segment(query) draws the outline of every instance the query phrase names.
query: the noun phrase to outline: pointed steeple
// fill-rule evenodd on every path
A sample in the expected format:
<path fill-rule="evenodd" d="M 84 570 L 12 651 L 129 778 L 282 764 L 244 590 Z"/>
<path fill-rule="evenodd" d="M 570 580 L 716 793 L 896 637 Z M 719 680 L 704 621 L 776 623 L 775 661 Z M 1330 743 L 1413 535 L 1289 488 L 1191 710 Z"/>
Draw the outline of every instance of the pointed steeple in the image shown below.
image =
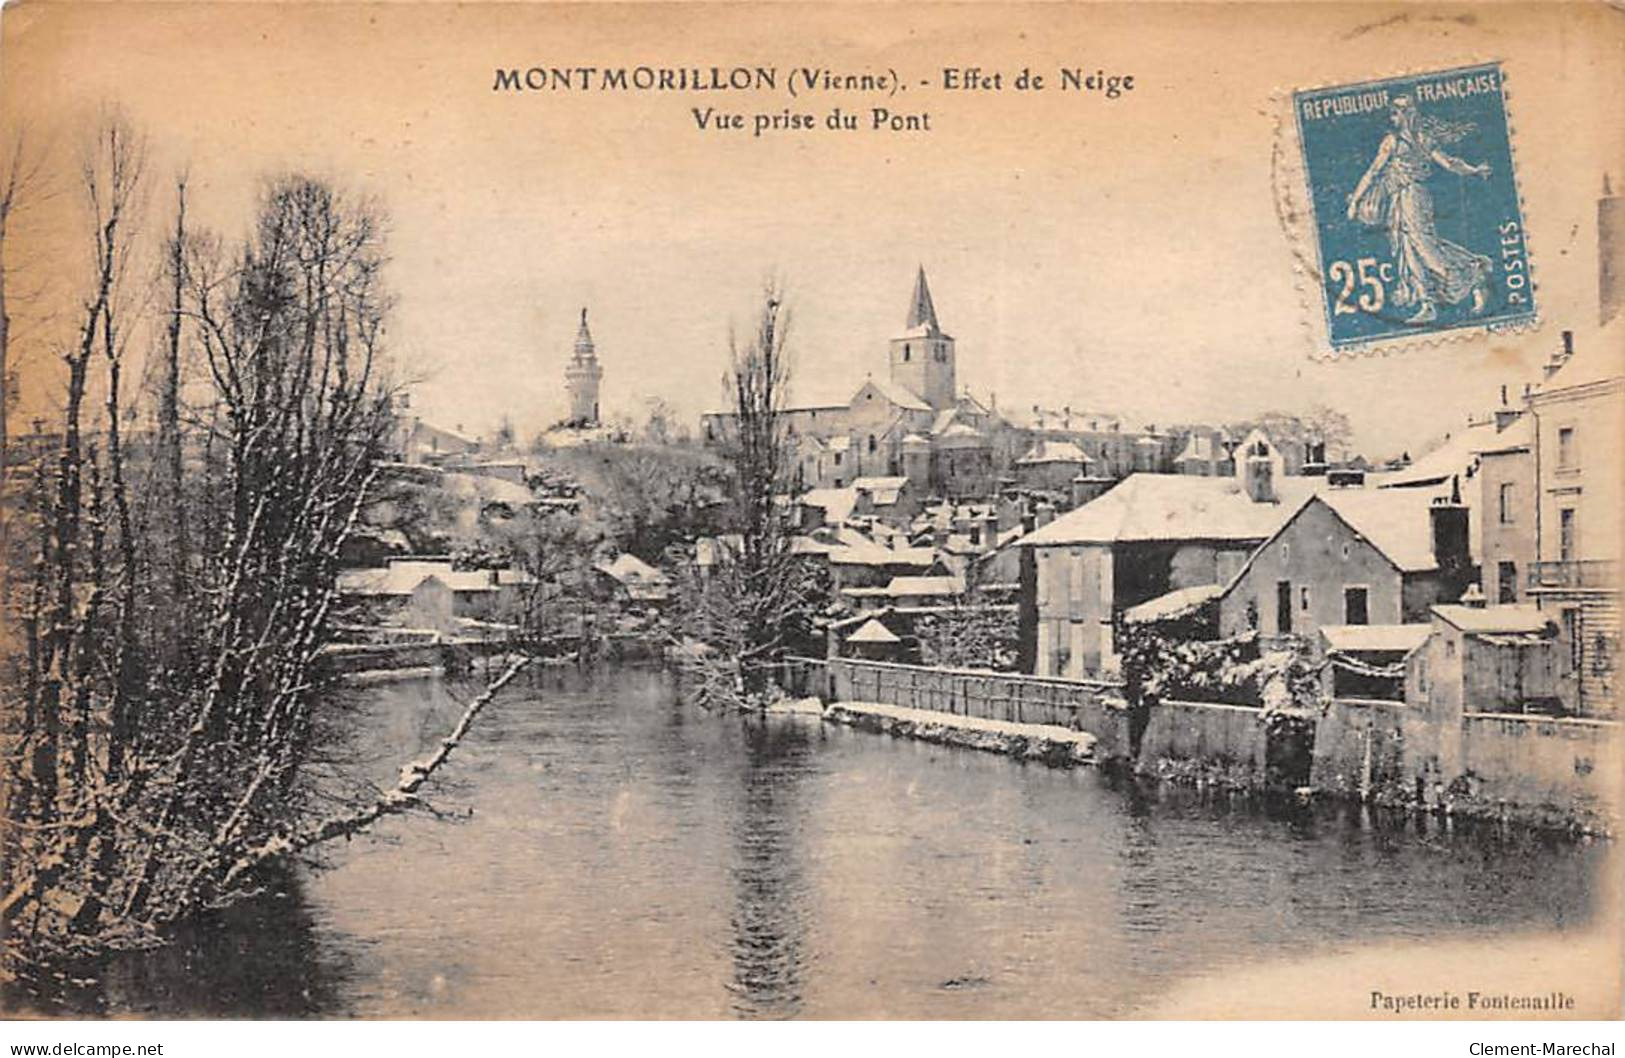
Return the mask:
<path fill-rule="evenodd" d="M 588 325 L 587 316 L 587 310 L 584 306 L 581 311 L 580 322 L 578 332 L 574 345 L 575 359 L 580 360 L 589 360 L 595 358 L 595 348 Z"/>
<path fill-rule="evenodd" d="M 917 271 L 916 283 L 910 305 L 906 328 L 910 330 L 924 326 L 930 334 L 936 334 L 941 332 L 929 290 L 923 265 Z"/>

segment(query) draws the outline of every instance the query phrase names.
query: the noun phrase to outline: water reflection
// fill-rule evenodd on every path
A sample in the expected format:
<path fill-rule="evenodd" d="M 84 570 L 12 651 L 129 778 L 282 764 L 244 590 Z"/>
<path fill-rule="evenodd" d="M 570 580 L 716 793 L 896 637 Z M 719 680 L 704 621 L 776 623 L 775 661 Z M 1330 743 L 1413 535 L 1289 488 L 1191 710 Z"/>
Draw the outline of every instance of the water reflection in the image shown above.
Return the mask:
<path fill-rule="evenodd" d="M 48 1016 L 85 1017 L 106 1015 L 164 1017 L 179 1015 L 212 1018 L 312 1018 L 344 1015 L 342 983 L 352 969 L 341 949 L 322 941 L 315 926 L 303 881 L 290 869 L 268 876 L 264 893 L 202 917 L 171 933 L 167 946 L 122 953 L 113 958 L 52 968 L 49 984 L 17 985 L 6 994 L 5 1008 Z"/>
<path fill-rule="evenodd" d="M 734 889 L 734 908 L 731 916 L 734 1012 L 745 1017 L 789 1017 L 799 1012 L 802 1002 L 802 972 L 807 940 L 807 902 L 800 834 L 802 788 L 808 772 L 809 728 L 796 724 L 773 724 L 748 719 L 742 723 L 744 761 L 741 809 L 732 826 L 734 859 L 729 871 Z"/>
<path fill-rule="evenodd" d="M 706 713 L 679 703 L 668 678 L 655 671 L 541 672 L 488 708 L 432 799 L 460 823 L 415 816 L 386 821 L 372 834 L 328 851 L 331 870 L 294 872 L 265 895 L 193 926 L 168 949 L 118 958 L 60 999 L 58 1009 L 121 1015 L 283 1017 L 1120 1017 L 1196 977 L 1414 938 L 1477 938 L 1587 926 L 1604 900 L 1592 893 L 1613 848 L 1362 813 L 1361 809 L 1158 791 L 1089 770 L 1062 771 L 789 718 L 747 719 Z M 439 737 L 461 710 L 458 688 L 416 682 L 375 688 L 359 708 L 356 759 L 381 781 Z"/>

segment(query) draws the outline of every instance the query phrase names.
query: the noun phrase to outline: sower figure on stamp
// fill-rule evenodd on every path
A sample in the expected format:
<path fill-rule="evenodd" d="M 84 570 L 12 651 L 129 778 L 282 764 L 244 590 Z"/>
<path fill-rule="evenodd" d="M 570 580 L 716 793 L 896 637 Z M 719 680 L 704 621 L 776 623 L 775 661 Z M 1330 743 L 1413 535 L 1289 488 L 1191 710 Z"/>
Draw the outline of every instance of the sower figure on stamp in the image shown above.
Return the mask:
<path fill-rule="evenodd" d="M 1428 323 L 1438 318 L 1437 301 L 1454 305 L 1471 296 L 1471 311 L 1475 316 L 1485 309 L 1487 282 L 1493 268 L 1490 259 L 1441 237 L 1436 229 L 1433 199 L 1425 184 L 1435 165 L 1462 176 L 1489 177 L 1488 164 L 1474 165 L 1445 152 L 1440 145 L 1458 139 L 1472 127 L 1421 117 L 1410 96 L 1399 96 L 1392 102 L 1389 117 L 1394 129 L 1384 136 L 1375 157 L 1348 198 L 1347 217 L 1369 226 L 1386 225 L 1397 272 L 1397 285 L 1391 300 L 1401 306 L 1418 306 L 1409 323 Z"/>

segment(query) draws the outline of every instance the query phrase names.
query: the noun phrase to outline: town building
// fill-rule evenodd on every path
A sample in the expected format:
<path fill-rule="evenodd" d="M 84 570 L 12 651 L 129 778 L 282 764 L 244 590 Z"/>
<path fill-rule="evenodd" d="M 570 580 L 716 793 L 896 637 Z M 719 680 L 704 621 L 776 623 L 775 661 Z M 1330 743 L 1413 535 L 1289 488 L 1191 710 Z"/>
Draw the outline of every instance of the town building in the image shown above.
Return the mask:
<path fill-rule="evenodd" d="M 1116 672 L 1114 620 L 1121 611 L 1179 589 L 1229 583 L 1260 544 L 1273 535 L 1311 492 L 1325 486 L 1322 478 L 1276 476 L 1277 458 L 1266 438 L 1254 438 L 1240 478 L 1136 473 L 1096 499 L 1025 536 L 1019 543 L 1033 553 L 1033 562 L 1024 564 L 1021 594 L 1033 640 L 1022 647 L 1038 675 L 1080 678 Z"/>
<path fill-rule="evenodd" d="M 336 586 L 341 602 L 364 613 L 368 619 L 403 626 L 432 629 L 445 633 L 462 630 L 469 621 L 503 620 L 518 613 L 524 589 L 536 582 L 529 574 L 517 569 L 456 570 L 451 559 L 394 558 L 381 568 L 345 569 L 338 574 Z"/>
<path fill-rule="evenodd" d="M 1568 656 L 1560 693 L 1570 711 L 1591 715 L 1615 712 L 1618 689 L 1619 579 L 1622 489 L 1619 463 L 1620 439 L 1625 433 L 1625 365 L 1620 361 L 1625 344 L 1625 326 L 1616 318 L 1577 350 L 1571 332 L 1564 332 L 1562 349 L 1554 358 L 1548 378 L 1528 399 L 1534 449 L 1536 558 L 1526 586 L 1527 596 L 1560 627 Z"/>
<path fill-rule="evenodd" d="M 962 489 L 978 493 L 991 487 L 993 466 L 988 432 L 994 417 L 979 401 L 957 391 L 957 353 L 955 340 L 940 324 L 923 267 L 918 272 L 902 332 L 888 341 L 885 371 L 867 376 L 846 403 L 789 407 L 782 412 L 784 428 L 795 450 L 800 489 L 842 488 L 861 478 L 904 477 L 920 492 Z M 733 429 L 734 412 L 713 412 L 702 417 L 701 430 L 706 443 L 722 443 Z"/>
<path fill-rule="evenodd" d="M 1537 553 L 1536 526 L 1535 462 L 1533 450 L 1532 417 L 1520 414 L 1478 452 L 1477 508 L 1478 557 L 1481 569 L 1481 591 L 1486 599 L 1496 604 L 1513 604 L 1526 601 L 1526 581 Z"/>
<path fill-rule="evenodd" d="M 1434 604 L 1455 602 L 1473 579 L 1466 507 L 1455 497 L 1426 490 L 1382 490 L 1326 488 L 1308 497 L 1284 523 L 1252 553 L 1226 586 L 1219 600 L 1219 636 L 1224 639 L 1254 630 L 1267 637 L 1297 636 L 1315 644 L 1326 626 L 1391 625 L 1425 622 Z"/>
<path fill-rule="evenodd" d="M 605 597 L 624 603 L 648 605 L 658 605 L 667 601 L 671 593 L 670 581 L 664 573 L 630 553 L 622 553 L 611 559 L 599 562 L 594 567 L 599 593 Z"/>

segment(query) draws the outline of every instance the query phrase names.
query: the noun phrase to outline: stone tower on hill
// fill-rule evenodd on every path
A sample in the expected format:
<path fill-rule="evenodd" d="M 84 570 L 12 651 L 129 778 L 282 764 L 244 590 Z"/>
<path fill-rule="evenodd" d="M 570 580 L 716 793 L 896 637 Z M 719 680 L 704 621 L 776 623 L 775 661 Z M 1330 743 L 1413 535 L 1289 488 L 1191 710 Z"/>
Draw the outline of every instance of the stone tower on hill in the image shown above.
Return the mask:
<path fill-rule="evenodd" d="M 904 332 L 890 341 L 890 378 L 893 384 L 907 390 L 938 411 L 953 407 L 956 395 L 954 339 L 943 331 L 937 318 L 924 271 L 922 266 L 918 271 Z"/>
<path fill-rule="evenodd" d="M 603 371 L 595 355 L 595 347 L 588 327 L 587 308 L 582 308 L 580 324 L 574 346 L 574 353 L 565 370 L 565 381 L 570 403 L 569 424 L 579 427 L 597 426 L 600 421 L 599 392 Z"/>

